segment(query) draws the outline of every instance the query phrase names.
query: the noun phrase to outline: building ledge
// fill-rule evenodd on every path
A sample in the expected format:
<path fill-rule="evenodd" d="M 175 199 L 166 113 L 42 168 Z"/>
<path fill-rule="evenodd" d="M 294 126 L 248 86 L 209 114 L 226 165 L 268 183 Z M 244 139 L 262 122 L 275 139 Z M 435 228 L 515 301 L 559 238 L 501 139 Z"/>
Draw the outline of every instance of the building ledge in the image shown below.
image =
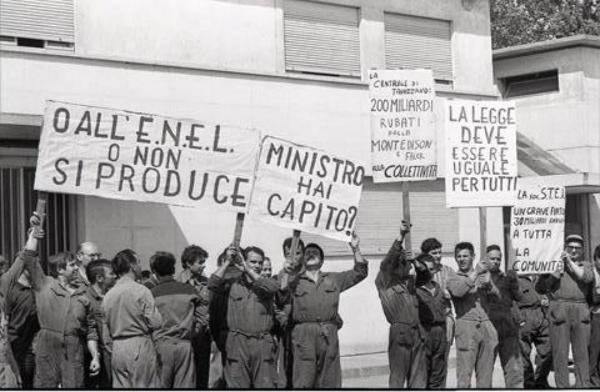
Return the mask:
<path fill-rule="evenodd" d="M 578 47 L 588 47 L 600 49 L 600 36 L 584 35 L 575 35 L 575 36 L 520 45 L 499 49 L 493 51 L 493 60 L 509 59 L 522 56 L 531 55 L 563 49 Z"/>
<path fill-rule="evenodd" d="M 81 61 L 133 66 L 143 68 L 163 69 L 170 72 L 175 71 L 186 72 L 195 71 L 199 73 L 220 73 L 239 77 L 244 76 L 258 77 L 268 79 L 284 79 L 295 81 L 343 85 L 364 89 L 368 89 L 368 82 L 358 78 L 339 76 L 318 75 L 305 73 L 283 72 L 272 72 L 257 70 L 221 67 L 217 68 L 206 65 L 192 63 L 163 61 L 157 62 L 127 58 L 117 56 L 85 55 L 64 51 L 10 46 L 0 44 L 0 55 L 5 53 L 18 54 L 26 56 L 62 59 L 66 58 Z M 436 91 L 440 96 L 449 97 L 455 96 L 463 98 L 484 99 L 496 99 L 500 97 L 492 84 L 481 90 L 458 89 L 448 85 L 436 84 Z"/>

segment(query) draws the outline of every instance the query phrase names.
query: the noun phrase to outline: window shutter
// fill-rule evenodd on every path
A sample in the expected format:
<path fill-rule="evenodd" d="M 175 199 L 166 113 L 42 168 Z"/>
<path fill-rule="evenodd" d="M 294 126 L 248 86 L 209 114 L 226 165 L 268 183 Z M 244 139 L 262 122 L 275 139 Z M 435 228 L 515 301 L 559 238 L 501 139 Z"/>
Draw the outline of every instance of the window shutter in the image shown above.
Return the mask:
<path fill-rule="evenodd" d="M 41 40 L 74 43 L 74 21 L 73 0 L 0 0 L 0 35 L 10 37 L 36 39 Z"/>
<path fill-rule="evenodd" d="M 365 179 L 361 199 L 356 229 L 361 241 L 361 252 L 366 255 L 385 255 L 398 235 L 401 222 L 403 218 L 401 183 L 374 184 L 371 177 Z M 452 252 L 453 247 L 459 240 L 459 226 L 458 209 L 447 209 L 445 203 L 445 197 L 443 180 L 438 180 L 424 185 L 415 185 L 420 188 L 410 192 L 411 221 L 413 225 L 411 241 L 413 251 L 418 251 L 423 240 L 430 237 L 435 237 L 442 242 L 444 252 Z M 322 247 L 327 256 L 347 256 L 352 253 L 346 243 L 303 232 L 301 237 L 305 243 L 316 242 Z"/>
<path fill-rule="evenodd" d="M 389 13 L 384 13 L 385 33 L 385 55 L 387 68 L 429 68 L 433 70 L 434 78 L 438 80 L 452 81 L 453 77 L 452 66 L 451 41 L 451 25 L 449 21 Z"/>
<path fill-rule="evenodd" d="M 307 1 L 287 0 L 284 3 L 284 38 L 286 70 L 309 73 L 354 76 L 360 77 L 360 49 L 358 8 Z"/>

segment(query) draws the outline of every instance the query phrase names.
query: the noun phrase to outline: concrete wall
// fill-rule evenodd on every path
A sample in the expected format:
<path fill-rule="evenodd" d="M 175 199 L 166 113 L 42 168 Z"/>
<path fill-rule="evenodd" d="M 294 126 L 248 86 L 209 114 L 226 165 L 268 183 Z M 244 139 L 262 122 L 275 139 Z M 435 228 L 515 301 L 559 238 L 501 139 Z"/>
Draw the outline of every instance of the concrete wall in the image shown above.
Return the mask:
<path fill-rule="evenodd" d="M 515 98 L 517 105 L 517 116 L 519 124 L 519 130 L 545 149 L 553 153 L 574 169 L 586 172 L 600 172 L 600 48 L 570 48 L 538 54 L 507 59 L 495 60 L 494 65 L 495 78 L 500 79 L 505 77 L 557 69 L 559 74 L 559 91 Z"/>

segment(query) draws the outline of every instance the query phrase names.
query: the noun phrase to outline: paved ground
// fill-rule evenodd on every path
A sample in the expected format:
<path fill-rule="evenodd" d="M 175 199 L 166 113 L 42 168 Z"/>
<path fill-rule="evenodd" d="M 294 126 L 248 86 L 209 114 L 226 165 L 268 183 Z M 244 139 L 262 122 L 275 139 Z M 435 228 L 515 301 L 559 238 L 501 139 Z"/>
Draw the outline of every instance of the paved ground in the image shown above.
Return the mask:
<path fill-rule="evenodd" d="M 383 389 L 388 388 L 389 371 L 388 366 L 387 353 L 376 353 L 372 355 L 348 357 L 342 357 L 343 379 L 342 384 L 343 388 L 360 388 Z M 455 353 L 454 346 L 451 350 L 449 360 L 450 364 L 448 373 L 447 384 L 447 388 L 456 389 L 456 380 Z M 495 366 L 493 376 L 492 388 L 504 388 L 503 372 L 499 360 L 497 360 Z M 554 378 L 553 373 L 550 373 L 549 380 L 550 385 L 554 387 Z M 574 376 L 571 372 L 571 383 L 574 384 Z M 473 376 L 472 386 L 475 386 L 475 380 Z"/>

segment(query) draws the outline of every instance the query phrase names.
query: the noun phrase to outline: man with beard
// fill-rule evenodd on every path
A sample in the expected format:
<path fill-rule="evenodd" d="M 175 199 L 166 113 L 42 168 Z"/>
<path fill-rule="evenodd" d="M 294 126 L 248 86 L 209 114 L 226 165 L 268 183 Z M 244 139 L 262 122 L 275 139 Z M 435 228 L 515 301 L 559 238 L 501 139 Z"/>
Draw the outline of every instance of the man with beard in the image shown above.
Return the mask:
<path fill-rule="evenodd" d="M 489 293 L 487 299 L 487 311 L 490 319 L 496 329 L 498 337 L 498 346 L 496 352 L 499 356 L 504 373 L 505 387 L 513 389 L 523 389 L 523 369 L 520 351 L 519 334 L 519 326 L 515 319 L 514 308 L 516 302 L 522 299 L 516 272 L 512 269 L 505 274 L 500 269 L 500 264 L 502 260 L 502 253 L 500 247 L 494 244 L 486 247 L 487 261 L 491 278 Z"/>
<path fill-rule="evenodd" d="M 275 359 L 276 347 L 271 331 L 274 323 L 274 302 L 278 287 L 276 281 L 269 278 L 264 278 L 260 276 L 265 253 L 260 248 L 252 246 L 243 250 L 243 258 L 233 246 L 228 249 L 226 261 L 210 276 L 208 284 L 209 290 L 220 295 L 228 295 L 227 314 L 227 325 L 229 330 L 226 339 L 224 377 L 228 388 L 274 388 L 276 379 Z M 225 272 L 232 263 L 237 268 L 243 273 L 239 277 L 228 280 L 224 279 Z"/>
<path fill-rule="evenodd" d="M 86 288 L 86 294 L 91 304 L 94 317 L 98 330 L 98 347 L 101 357 L 101 368 L 99 373 L 95 377 L 87 372 L 85 381 L 86 389 L 109 389 L 112 385 L 110 365 L 110 351 L 109 346 L 110 342 L 104 341 L 107 337 L 103 330 L 105 323 L 105 318 L 102 309 L 102 300 L 109 289 L 114 286 L 116 280 L 116 276 L 109 261 L 105 259 L 96 259 L 88 263 L 86 267 L 86 275 L 90 284 Z M 91 357 L 86 354 L 86 364 L 91 361 Z"/>
<path fill-rule="evenodd" d="M 477 388 L 491 388 L 495 353 L 498 342 L 498 337 L 495 327 L 489 319 L 485 309 L 487 305 L 487 297 L 490 285 L 490 274 L 482 263 L 478 263 L 476 268 L 472 268 L 475 255 L 473 244 L 467 242 L 460 242 L 455 247 L 455 258 L 460 270 L 452 275 L 448 281 L 448 289 L 452 297 L 456 313 L 457 389 L 471 388 L 471 379 L 474 369 L 476 374 L 476 382 Z"/>
<path fill-rule="evenodd" d="M 308 244 L 304 249 L 304 271 L 290 279 L 287 286 L 291 303 L 291 312 L 293 359 L 293 369 L 292 380 L 293 388 L 341 388 L 341 370 L 338 338 L 339 318 L 338 311 L 340 294 L 366 278 L 368 271 L 368 263 L 360 252 L 358 238 L 354 233 L 350 245 L 355 261 L 353 269 L 342 272 L 321 272 L 324 261 L 324 252 L 316 243 Z"/>
<path fill-rule="evenodd" d="M 30 271 L 40 327 L 34 350 L 35 354 L 36 369 L 34 381 L 34 388 L 51 389 L 60 386 L 64 388 L 84 388 L 84 355 L 86 343 L 92 357 L 89 367 L 90 375 L 97 375 L 100 369 L 100 357 L 97 346 L 98 332 L 91 303 L 86 294 L 86 289 L 77 285 L 79 276 L 75 254 L 64 252 L 52 257 L 48 262 L 48 270 L 51 277 L 46 276 L 39 263 L 34 263 Z"/>
<path fill-rule="evenodd" d="M 116 254 L 111 263 L 114 271 L 119 278 L 112 289 L 107 292 L 102 303 L 102 308 L 105 315 L 107 331 L 112 341 L 112 354 L 111 363 L 113 388 L 161 388 L 157 353 L 151 334 L 162 326 L 162 318 L 155 305 L 155 301 L 149 289 L 135 281 L 140 278 L 141 270 L 137 255 L 131 249 L 125 249 Z"/>
<path fill-rule="evenodd" d="M 181 256 L 181 263 L 183 270 L 177 279 L 181 282 L 191 285 L 196 291 L 201 300 L 197 308 L 198 320 L 192 339 L 192 343 L 194 354 L 194 358 L 196 373 L 196 387 L 199 389 L 208 389 L 211 348 L 211 337 L 209 329 L 209 293 L 207 285 L 208 280 L 203 273 L 205 269 L 206 261 L 209 256 L 207 251 L 201 247 L 196 245 L 191 245 L 185 248 Z"/>

